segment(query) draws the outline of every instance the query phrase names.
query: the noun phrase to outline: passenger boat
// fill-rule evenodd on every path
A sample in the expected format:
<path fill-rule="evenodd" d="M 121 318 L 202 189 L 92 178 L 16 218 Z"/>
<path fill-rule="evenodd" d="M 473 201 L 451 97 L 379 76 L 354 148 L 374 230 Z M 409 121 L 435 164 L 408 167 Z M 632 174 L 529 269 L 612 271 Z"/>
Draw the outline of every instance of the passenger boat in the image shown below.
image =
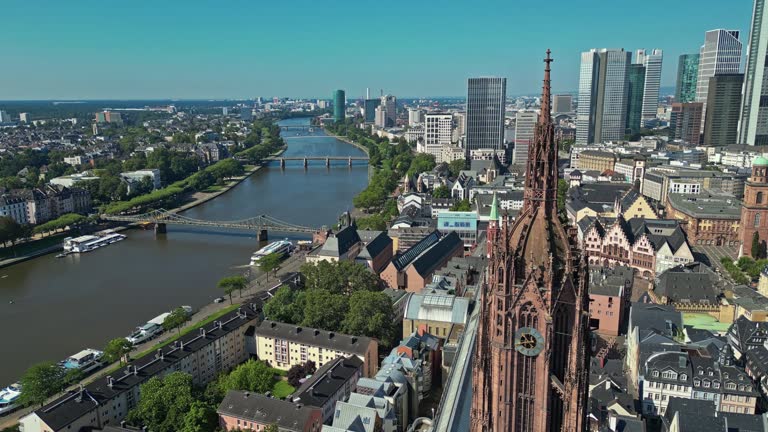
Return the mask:
<path fill-rule="evenodd" d="M 19 406 L 18 401 L 21 394 L 21 384 L 15 383 L 1 390 L 0 391 L 0 415 L 6 414 L 14 410 Z"/>
<path fill-rule="evenodd" d="M 79 370 L 85 373 L 87 373 L 97 369 L 102 366 L 101 360 L 103 356 L 103 352 L 98 350 L 88 348 L 79 352 L 68 358 L 59 362 L 59 366 L 66 370 Z"/>
<path fill-rule="evenodd" d="M 279 241 L 273 242 L 261 249 L 257 251 L 252 255 L 250 265 L 256 265 L 261 258 L 268 255 L 273 254 L 278 254 L 281 258 L 287 256 L 292 251 L 294 246 L 292 242 L 287 239 Z"/>
<path fill-rule="evenodd" d="M 106 232 L 99 235 L 86 235 L 73 238 L 66 238 L 64 241 L 63 248 L 65 253 L 83 253 L 91 251 L 104 246 L 124 240 L 127 236 L 112 232 Z"/>

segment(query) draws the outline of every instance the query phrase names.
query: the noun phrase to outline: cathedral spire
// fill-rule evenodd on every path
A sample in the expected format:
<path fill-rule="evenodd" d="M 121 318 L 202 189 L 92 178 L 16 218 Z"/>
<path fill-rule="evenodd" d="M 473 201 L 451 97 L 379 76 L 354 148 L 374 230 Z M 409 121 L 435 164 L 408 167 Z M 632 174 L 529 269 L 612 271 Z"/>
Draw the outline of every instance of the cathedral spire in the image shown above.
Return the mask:
<path fill-rule="evenodd" d="M 548 48 L 546 52 L 546 57 L 544 60 L 545 64 L 544 77 L 542 89 L 541 108 L 541 112 L 539 118 L 539 124 L 546 124 L 550 123 L 551 109 L 551 96 L 550 63 L 554 61 L 550 56 L 551 52 Z"/>
<path fill-rule="evenodd" d="M 548 48 L 546 53 L 543 84 L 542 86 L 541 107 L 538 123 L 535 129 L 533 142 L 529 147 L 525 184 L 524 209 L 536 209 L 543 206 L 548 215 L 556 213 L 557 163 L 557 146 L 554 140 L 554 126 L 551 120 L 551 92 L 550 65 L 553 60 L 550 56 L 551 52 Z"/>

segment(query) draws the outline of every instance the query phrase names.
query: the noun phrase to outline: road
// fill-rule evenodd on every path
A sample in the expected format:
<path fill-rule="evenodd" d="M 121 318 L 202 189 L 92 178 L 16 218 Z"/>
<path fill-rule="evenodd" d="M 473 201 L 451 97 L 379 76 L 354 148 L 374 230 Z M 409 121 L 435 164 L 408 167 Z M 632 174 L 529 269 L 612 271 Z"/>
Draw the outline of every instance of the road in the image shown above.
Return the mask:
<path fill-rule="evenodd" d="M 734 260 L 738 257 L 738 247 L 718 246 L 711 245 L 707 246 L 699 245 L 692 245 L 692 249 L 694 253 L 700 253 L 705 255 L 709 258 L 711 266 L 720 269 L 721 272 L 727 273 L 720 262 L 723 257 L 728 257 Z"/>
<path fill-rule="evenodd" d="M 295 253 L 284 261 L 274 274 L 267 275 L 254 267 L 242 266 L 243 273 L 250 281 L 249 287 L 242 292 L 233 294 L 232 300 L 234 304 L 242 303 L 257 294 L 279 285 L 279 281 L 286 275 L 297 271 L 305 261 L 306 252 L 301 251 Z M 229 300 L 219 303 L 211 303 L 204 306 L 194 313 L 189 322 L 196 323 L 229 306 Z M 20 418 L 32 412 L 35 408 L 26 408 L 14 412 L 6 416 L 0 417 L 0 430 L 11 427 L 17 424 Z M 138 353 L 143 352 L 168 339 L 176 336 L 176 332 L 170 331 L 165 333 L 154 339 L 134 347 L 131 353 Z M 80 384 L 87 385 L 104 375 L 107 371 L 112 369 L 117 363 L 107 365 L 98 372 L 84 379 L 79 383 L 70 386 L 67 391 L 76 389 Z M 49 399 L 49 402 L 61 395 L 59 394 Z M 222 292 L 222 298 L 226 296 Z"/>

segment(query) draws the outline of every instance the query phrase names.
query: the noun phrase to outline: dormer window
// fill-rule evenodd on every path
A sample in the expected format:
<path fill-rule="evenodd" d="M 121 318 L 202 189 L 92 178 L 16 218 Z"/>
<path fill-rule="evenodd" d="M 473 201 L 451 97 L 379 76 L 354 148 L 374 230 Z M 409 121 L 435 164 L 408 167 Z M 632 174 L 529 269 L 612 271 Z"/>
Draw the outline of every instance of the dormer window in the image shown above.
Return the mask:
<path fill-rule="evenodd" d="M 720 383 L 718 381 L 714 381 L 713 383 L 713 387 L 716 389 L 720 388 Z"/>
<path fill-rule="evenodd" d="M 680 376 L 680 380 L 682 381 L 686 381 L 687 379 L 687 375 L 685 374 L 681 374 Z"/>
<path fill-rule="evenodd" d="M 703 375 L 704 373 L 704 371 L 702 370 L 700 370 L 698 371 L 699 375 Z"/>
<path fill-rule="evenodd" d="M 703 383 L 703 387 L 708 388 L 710 387 L 710 382 L 708 380 L 704 380 Z"/>
<path fill-rule="evenodd" d="M 726 372 L 724 373 L 723 374 L 723 378 L 727 379 L 729 378 L 729 374 Z"/>
<path fill-rule="evenodd" d="M 659 376 L 659 372 L 656 370 L 655 369 L 652 373 L 653 378 L 654 377 L 658 377 Z"/>
<path fill-rule="evenodd" d="M 713 371 L 710 370 L 708 374 L 709 376 L 713 376 Z"/>
<path fill-rule="evenodd" d="M 697 378 L 693 380 L 693 385 L 697 387 L 701 385 L 701 381 Z"/>

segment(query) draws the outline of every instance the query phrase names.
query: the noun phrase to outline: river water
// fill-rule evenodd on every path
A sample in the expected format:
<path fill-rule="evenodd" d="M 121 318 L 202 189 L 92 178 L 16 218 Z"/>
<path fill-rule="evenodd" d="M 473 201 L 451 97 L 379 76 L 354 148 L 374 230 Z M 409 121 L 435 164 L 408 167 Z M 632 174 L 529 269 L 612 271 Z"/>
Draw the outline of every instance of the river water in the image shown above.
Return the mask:
<path fill-rule="evenodd" d="M 156 237 L 152 231 L 128 230 L 126 240 L 81 256 L 69 256 L 61 260 L 49 255 L 0 270 L 0 388 L 20 377 L 26 368 L 39 361 L 58 361 L 86 347 L 101 348 L 112 338 L 127 335 L 132 329 L 159 314 L 181 305 L 202 306 L 221 294 L 215 284 L 224 275 L 243 273 L 252 252 L 260 247 L 253 232 L 212 230 L 169 225 L 167 234 Z M 367 165 L 357 162 L 350 169 L 344 161 L 335 162 L 327 169 L 324 162 L 315 161 L 305 170 L 300 162 L 289 162 L 284 170 L 276 163 L 262 169 L 225 194 L 184 213 L 189 217 L 211 220 L 236 220 L 266 214 L 291 223 L 315 227 L 335 224 L 340 213 L 351 208 L 351 198 L 367 185 Z M 362 151 L 316 129 L 312 132 L 283 131 L 288 146 L 284 156 L 364 156 Z M 269 232 L 271 241 L 282 238 L 306 239 L 310 237 Z M 308 125 L 308 118 L 284 120 L 280 125 Z"/>

